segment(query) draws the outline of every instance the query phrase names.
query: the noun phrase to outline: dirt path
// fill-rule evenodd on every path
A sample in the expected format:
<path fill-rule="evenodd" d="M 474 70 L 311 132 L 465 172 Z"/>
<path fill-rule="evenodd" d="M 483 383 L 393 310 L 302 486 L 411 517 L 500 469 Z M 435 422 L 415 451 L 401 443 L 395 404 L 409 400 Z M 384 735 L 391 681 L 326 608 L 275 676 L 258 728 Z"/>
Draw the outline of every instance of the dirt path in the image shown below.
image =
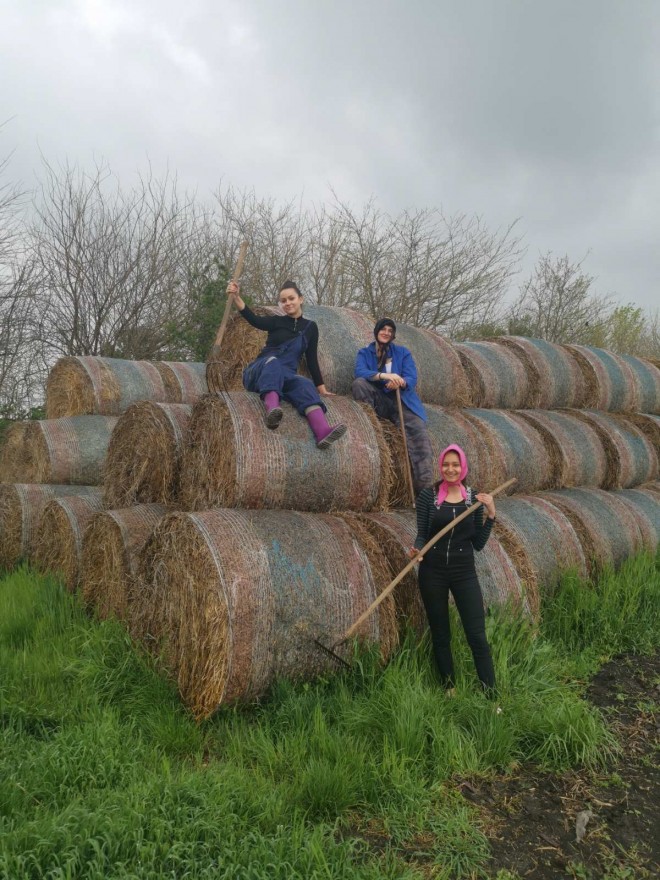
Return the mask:
<path fill-rule="evenodd" d="M 568 774 L 562 778 L 523 769 L 519 776 L 459 783 L 463 796 L 481 809 L 485 824 L 493 830 L 488 834 L 493 856 L 489 869 L 493 878 L 504 868 L 514 877 L 542 880 L 634 880 L 660 877 L 660 768 L 658 759 L 660 738 L 660 654 L 653 657 L 621 657 L 607 664 L 592 681 L 587 693 L 590 700 L 603 711 L 622 746 L 622 753 L 607 774 L 594 779 L 586 772 Z M 577 819 L 586 824 L 581 842 L 576 839 Z"/>

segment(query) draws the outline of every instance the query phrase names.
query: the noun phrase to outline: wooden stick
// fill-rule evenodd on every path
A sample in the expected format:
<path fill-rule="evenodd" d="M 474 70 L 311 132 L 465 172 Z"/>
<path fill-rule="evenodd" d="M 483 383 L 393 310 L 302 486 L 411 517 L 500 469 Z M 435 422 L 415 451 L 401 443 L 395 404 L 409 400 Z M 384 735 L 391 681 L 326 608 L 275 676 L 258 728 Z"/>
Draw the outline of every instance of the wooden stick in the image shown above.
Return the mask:
<path fill-rule="evenodd" d="M 433 544 L 479 507 L 482 502 L 475 502 L 429 540 L 419 552 L 404 568 L 395 578 L 379 595 L 376 599 L 358 618 L 332 647 L 333 649 L 346 642 L 391 592 Z M 512 478 L 496 488 L 490 494 L 494 496 L 500 493 L 516 482 L 516 478 Z"/>
<path fill-rule="evenodd" d="M 233 303 L 233 297 L 229 297 L 226 303 L 221 323 L 216 336 L 213 347 L 213 354 L 215 354 L 217 349 L 220 348 L 226 328 Z M 248 241 L 243 241 L 240 246 L 238 258 L 231 281 L 238 283 L 242 273 L 248 245 Z"/>
<path fill-rule="evenodd" d="M 403 410 L 400 392 L 398 386 L 395 390 L 400 424 L 400 429 L 403 441 L 406 470 L 409 488 L 411 496 L 411 501 L 413 508 L 415 505 L 415 495 L 410 462 L 403 414 Z"/>

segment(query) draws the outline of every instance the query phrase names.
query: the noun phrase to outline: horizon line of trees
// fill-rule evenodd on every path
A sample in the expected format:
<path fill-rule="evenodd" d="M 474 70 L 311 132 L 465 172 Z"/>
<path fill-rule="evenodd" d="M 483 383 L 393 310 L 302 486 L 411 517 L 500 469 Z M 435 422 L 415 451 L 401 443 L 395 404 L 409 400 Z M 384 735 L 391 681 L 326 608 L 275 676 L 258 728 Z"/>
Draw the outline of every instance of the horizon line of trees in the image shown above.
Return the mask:
<path fill-rule="evenodd" d="M 283 279 L 294 278 L 309 301 L 324 305 L 348 307 L 431 329 L 455 339 L 484 339 L 510 334 L 540 337 L 551 341 L 589 344 L 660 360 L 660 323 L 658 315 L 595 293 L 593 277 L 567 256 L 543 254 L 512 300 L 509 296 L 525 250 L 516 222 L 491 232 L 479 216 L 446 215 L 439 209 L 421 209 L 392 216 L 381 210 L 374 197 L 356 209 L 333 192 L 329 204 L 303 206 L 298 200 L 284 203 L 227 185 L 220 187 L 209 205 L 179 191 L 176 176 L 154 177 L 151 171 L 130 188 L 122 187 L 104 162 L 87 171 L 69 163 L 57 168 L 45 161 L 36 191 L 26 194 L 8 180 L 8 162 L 0 162 L 0 418 L 24 417 L 42 402 L 45 377 L 56 358 L 66 355 L 97 355 L 138 359 L 204 360 L 222 316 L 226 283 L 242 239 L 251 243 L 241 285 L 253 303 L 272 302 Z"/>

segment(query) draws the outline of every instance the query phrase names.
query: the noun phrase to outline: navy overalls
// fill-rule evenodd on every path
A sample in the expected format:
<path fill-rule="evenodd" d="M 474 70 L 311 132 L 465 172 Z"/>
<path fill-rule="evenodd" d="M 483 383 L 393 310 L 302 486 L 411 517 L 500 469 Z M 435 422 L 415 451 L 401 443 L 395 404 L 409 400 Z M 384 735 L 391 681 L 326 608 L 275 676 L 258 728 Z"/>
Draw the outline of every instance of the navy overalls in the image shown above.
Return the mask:
<path fill-rule="evenodd" d="M 246 390 L 256 392 L 262 397 L 267 393 L 273 391 L 293 405 L 301 415 L 305 415 L 305 410 L 312 406 L 321 407 L 325 413 L 326 408 L 312 380 L 297 373 L 299 363 L 307 348 L 308 343 L 306 332 L 308 326 L 295 337 L 277 347 L 265 347 L 258 357 L 243 370 L 243 383 Z"/>

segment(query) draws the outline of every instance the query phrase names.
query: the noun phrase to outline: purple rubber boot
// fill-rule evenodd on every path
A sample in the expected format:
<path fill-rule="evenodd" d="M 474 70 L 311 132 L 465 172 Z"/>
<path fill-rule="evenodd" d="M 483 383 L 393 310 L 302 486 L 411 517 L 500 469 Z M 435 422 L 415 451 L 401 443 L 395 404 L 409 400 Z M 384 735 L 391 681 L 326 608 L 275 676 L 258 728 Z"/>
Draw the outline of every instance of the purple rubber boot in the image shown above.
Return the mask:
<path fill-rule="evenodd" d="M 334 442 L 344 435 L 346 431 L 346 426 L 342 424 L 331 426 L 329 425 L 325 414 L 321 407 L 316 406 L 306 410 L 306 416 L 316 439 L 316 446 L 320 449 L 326 449 Z"/>
<path fill-rule="evenodd" d="M 266 410 L 265 422 L 269 429 L 276 429 L 281 421 L 283 416 L 283 412 L 280 406 L 280 401 L 278 393 L 274 391 L 270 391 L 264 395 L 263 400 Z"/>

